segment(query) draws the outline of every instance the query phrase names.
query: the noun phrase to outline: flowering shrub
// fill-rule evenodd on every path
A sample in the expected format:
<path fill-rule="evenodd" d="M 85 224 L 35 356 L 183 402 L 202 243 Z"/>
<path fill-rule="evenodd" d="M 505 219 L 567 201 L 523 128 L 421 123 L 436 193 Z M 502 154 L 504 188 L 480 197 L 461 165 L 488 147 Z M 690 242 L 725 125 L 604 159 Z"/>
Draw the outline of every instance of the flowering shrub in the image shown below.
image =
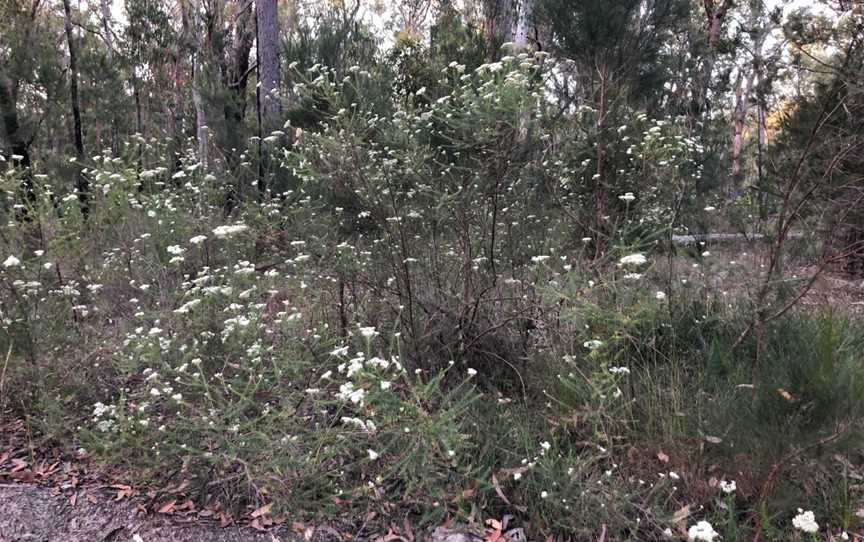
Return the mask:
<path fill-rule="evenodd" d="M 740 333 L 735 296 L 720 287 L 727 277 L 745 273 L 713 247 L 699 248 L 691 259 L 671 253 L 661 239 L 684 228 L 696 204 L 702 149 L 673 118 L 653 118 L 636 111 L 610 128 L 591 108 L 575 107 L 565 119 L 546 91 L 563 64 L 547 55 L 524 53 L 473 69 L 454 61 L 419 88 L 406 81 L 385 104 L 354 103 L 371 75 L 358 68 L 339 75 L 313 65 L 295 88 L 300 98 L 320 104 L 320 122 L 292 130 L 296 143 L 283 149 L 279 135 L 267 136 L 279 168 L 292 174 L 259 192 L 260 202 L 239 201 L 225 217 L 225 197 L 256 170 L 252 153 L 242 152 L 237 179 L 205 170 L 189 152 L 174 173 L 158 165 L 164 143 L 137 139 L 119 156 L 93 156 L 85 169 L 94 189 L 91 215 L 84 221 L 74 195 L 37 174 L 40 191 L 28 222 L 15 219 L 14 195 L 21 178 L 9 171 L 2 180 L 10 203 L 0 242 L 0 348 L 8 354 L 0 382 L 16 394 L 0 394 L 0 406 L 25 413 L 34 429 L 71 440 L 96 458 L 125 465 L 137 483 L 158 486 L 172 470 L 189 479 L 202 500 L 218 498 L 238 511 L 270 501 L 296 515 L 390 516 L 407 509 L 429 523 L 455 516 L 480 520 L 513 513 L 541 533 L 574 533 L 578 539 L 658 539 L 729 540 L 759 532 L 779 538 L 856 528 L 853 497 L 833 498 L 837 465 L 824 459 L 859 433 L 862 373 L 856 357 L 862 329 L 809 315 L 779 319 L 765 334 L 758 383 L 742 358 L 753 345 L 733 346 Z M 790 520 L 792 493 L 811 510 Z"/>

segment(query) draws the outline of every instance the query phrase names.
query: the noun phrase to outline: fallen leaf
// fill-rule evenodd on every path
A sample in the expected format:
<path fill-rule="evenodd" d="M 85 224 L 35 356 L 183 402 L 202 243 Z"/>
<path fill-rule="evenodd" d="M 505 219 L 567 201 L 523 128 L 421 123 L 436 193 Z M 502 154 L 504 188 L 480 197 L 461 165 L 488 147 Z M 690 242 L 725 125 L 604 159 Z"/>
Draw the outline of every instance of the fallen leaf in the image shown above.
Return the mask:
<path fill-rule="evenodd" d="M 718 444 L 722 443 L 723 439 L 719 437 L 709 435 L 705 435 L 705 440 L 709 443 L 714 444 Z"/>
<path fill-rule="evenodd" d="M 188 480 L 184 480 L 183 482 L 179 484 L 176 488 L 169 489 L 168 492 L 171 493 L 176 494 L 181 493 L 185 491 L 185 489 L 189 487 L 190 483 Z"/>
<path fill-rule="evenodd" d="M 134 495 L 134 491 L 131 486 L 119 484 L 109 486 L 113 489 L 117 490 L 115 500 L 119 501 L 126 497 L 130 497 Z"/>
<path fill-rule="evenodd" d="M 673 523 L 678 524 L 682 524 L 690 514 L 690 506 L 686 505 L 674 513 L 673 518 Z"/>
<path fill-rule="evenodd" d="M 273 505 L 272 502 L 268 504 L 263 506 L 253 511 L 250 515 L 251 518 L 258 518 L 264 515 L 269 513 Z"/>
<path fill-rule="evenodd" d="M 187 500 L 175 508 L 176 511 L 183 511 L 185 510 L 194 511 L 195 507 L 195 503 L 191 500 Z"/>
<path fill-rule="evenodd" d="M 28 483 L 33 481 L 35 479 L 32 471 L 28 469 L 29 470 L 23 470 L 15 472 L 11 472 L 10 477 L 17 480 Z"/>
<path fill-rule="evenodd" d="M 375 539 L 375 542 L 392 542 L 397 540 L 405 542 L 406 539 L 399 535 L 395 533 L 391 526 L 387 534 Z"/>
<path fill-rule="evenodd" d="M 69 500 L 70 506 L 75 507 L 77 502 L 78 494 L 79 493 L 75 492 L 70 496 Z"/>
<path fill-rule="evenodd" d="M 23 469 L 27 467 L 28 462 L 20 459 L 12 459 L 11 461 L 13 465 L 12 469 L 10 469 L 9 473 L 14 473 Z"/>
<path fill-rule="evenodd" d="M 659 451 L 657 455 L 658 460 L 664 463 L 668 463 L 669 461 L 669 456 L 662 451 Z"/>
<path fill-rule="evenodd" d="M 782 388 L 778 388 L 777 391 L 780 396 L 785 400 L 791 403 L 794 399 L 792 395 L 789 392 Z"/>
<path fill-rule="evenodd" d="M 158 513 L 163 514 L 169 514 L 173 512 L 177 500 L 171 500 L 161 506 L 157 511 Z"/>

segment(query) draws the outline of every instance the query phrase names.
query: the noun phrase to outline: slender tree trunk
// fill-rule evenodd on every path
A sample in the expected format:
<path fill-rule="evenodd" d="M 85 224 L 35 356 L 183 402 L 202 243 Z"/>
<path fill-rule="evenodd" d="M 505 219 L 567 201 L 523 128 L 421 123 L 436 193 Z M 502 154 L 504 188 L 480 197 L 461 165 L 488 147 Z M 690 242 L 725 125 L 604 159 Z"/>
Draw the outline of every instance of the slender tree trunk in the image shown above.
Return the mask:
<path fill-rule="evenodd" d="M 733 126 L 731 159 L 732 163 L 731 180 L 729 190 L 730 194 L 740 189 L 744 179 L 743 171 L 741 165 L 741 156 L 744 144 L 744 134 L 749 108 L 750 93 L 752 88 L 755 76 L 755 68 L 750 70 L 746 77 L 742 75 L 739 79 L 736 91 L 736 101 L 733 120 Z"/>
<path fill-rule="evenodd" d="M 281 127 L 281 107 L 279 98 L 277 94 L 280 83 L 280 57 L 279 29 L 277 0 L 256 0 L 257 65 L 259 84 L 259 106 L 263 129 L 266 134 Z"/>
<path fill-rule="evenodd" d="M 258 184 L 259 194 L 264 194 L 267 189 L 267 158 L 263 139 L 281 127 L 281 106 L 278 94 L 280 82 L 279 37 L 278 11 L 277 0 L 256 0 L 256 44 L 258 84 L 256 88 L 256 95 L 258 119 Z"/>
<path fill-rule="evenodd" d="M 530 19 L 532 15 L 534 7 L 534 0 L 521 0 L 519 6 L 519 10 L 515 33 L 514 37 L 514 41 L 518 48 L 522 48 L 528 45 L 528 34 L 530 30 Z"/>
<path fill-rule="evenodd" d="M 70 97 L 73 119 L 73 135 L 77 158 L 75 180 L 75 186 L 82 213 L 86 219 L 89 213 L 89 182 L 81 170 L 85 156 L 83 138 L 78 87 L 77 59 L 71 20 L 71 10 L 69 0 L 63 0 L 65 29 L 69 56 L 70 88 Z"/>
<path fill-rule="evenodd" d="M 2 120 L 3 131 L 9 144 L 12 166 L 23 169 L 23 175 L 21 183 L 22 198 L 25 205 L 24 210 L 18 215 L 26 220 L 29 214 L 26 206 L 32 204 L 36 201 L 36 197 L 33 177 L 30 169 L 31 161 L 29 150 L 29 144 L 22 132 L 18 117 L 17 104 L 17 83 L 0 71 L 0 116 Z"/>
<path fill-rule="evenodd" d="M 706 19 L 706 27 L 707 47 L 697 77 L 697 90 L 694 94 L 691 107 L 691 116 L 694 121 L 710 110 L 709 91 L 714 68 L 717 57 L 717 43 L 721 38 L 724 22 L 729 12 L 735 5 L 734 0 L 702 0 Z"/>
<path fill-rule="evenodd" d="M 235 24 L 233 47 L 230 54 L 228 69 L 223 72 L 223 81 L 227 94 L 223 110 L 225 122 L 225 150 L 229 168 L 237 179 L 236 183 L 228 186 L 225 204 L 225 213 L 230 213 L 236 205 L 239 194 L 242 175 L 237 170 L 238 158 L 242 151 L 243 141 L 243 123 L 246 107 L 246 88 L 250 72 L 249 61 L 250 52 L 255 36 L 254 28 L 255 20 L 252 11 L 252 0 L 240 0 L 239 5 L 240 13 Z M 222 56 L 224 51 L 213 51 L 217 55 Z"/>
<path fill-rule="evenodd" d="M 144 191 L 144 183 L 140 176 L 144 166 L 144 151 L 143 140 L 145 136 L 145 129 L 143 121 L 142 108 L 140 90 L 140 82 L 138 78 L 135 66 L 133 66 L 131 72 L 131 82 L 135 106 L 136 118 L 136 134 L 139 139 L 137 147 L 137 172 L 138 178 L 137 189 L 139 193 Z"/>
<path fill-rule="evenodd" d="M 176 53 L 176 59 L 172 70 L 173 94 L 172 104 L 169 108 L 171 119 L 172 138 L 169 171 L 174 172 L 179 171 L 182 165 L 181 159 L 183 152 L 185 130 L 184 129 L 185 120 L 184 109 L 184 89 L 182 72 L 183 68 L 182 58 L 184 53 L 182 49 Z"/>
<path fill-rule="evenodd" d="M 103 27 L 104 37 L 107 47 L 107 58 L 109 62 L 113 62 L 113 36 L 110 27 L 110 9 L 109 0 L 100 0 L 101 22 Z"/>
<path fill-rule="evenodd" d="M 497 59 L 500 55 L 499 49 L 503 43 L 513 42 L 514 38 L 514 9 L 513 0 L 484 0 L 484 5 L 487 40 L 487 55 L 490 61 Z"/>
<path fill-rule="evenodd" d="M 106 46 L 106 57 L 109 64 L 113 64 L 114 58 L 114 49 L 113 36 L 110 24 L 110 7 L 109 0 L 100 0 L 100 15 Z M 119 121 L 116 111 L 112 106 L 111 123 L 111 143 L 112 153 L 116 156 L 119 152 Z"/>
<path fill-rule="evenodd" d="M 766 122 L 765 109 L 761 99 L 757 104 L 758 131 L 757 144 L 757 177 L 758 199 L 758 209 L 760 221 L 763 226 L 767 217 L 767 187 L 765 186 L 764 171 L 764 150 L 767 136 L 766 129 Z"/>
<path fill-rule="evenodd" d="M 204 171 L 208 171 L 208 134 L 206 124 L 206 116 L 201 91 L 201 79 L 200 56 L 197 52 L 192 58 L 193 66 L 192 99 L 195 110 L 195 116 L 196 136 L 199 162 Z"/>
<path fill-rule="evenodd" d="M 183 32 L 191 54 L 191 92 L 195 115 L 195 135 L 197 146 L 197 158 L 203 170 L 208 172 L 208 134 L 206 126 L 206 115 L 204 102 L 201 89 L 203 74 L 201 68 L 201 58 L 203 50 L 202 24 L 198 2 L 194 0 L 188 0 L 181 3 L 183 19 Z"/>

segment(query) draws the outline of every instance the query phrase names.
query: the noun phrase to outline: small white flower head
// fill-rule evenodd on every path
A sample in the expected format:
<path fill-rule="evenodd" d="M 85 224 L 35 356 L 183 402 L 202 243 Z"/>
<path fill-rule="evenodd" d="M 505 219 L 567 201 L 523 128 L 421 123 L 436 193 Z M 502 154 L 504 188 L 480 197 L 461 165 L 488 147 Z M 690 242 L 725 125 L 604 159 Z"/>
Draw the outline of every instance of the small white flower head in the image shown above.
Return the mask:
<path fill-rule="evenodd" d="M 477 370 L 472 368 L 468 368 L 467 373 L 469 377 L 473 377 L 477 375 Z"/>
<path fill-rule="evenodd" d="M 546 499 L 548 496 L 548 492 L 546 491 L 542 491 L 541 494 L 541 498 Z"/>
<path fill-rule="evenodd" d="M 14 255 L 11 255 L 3 262 L 3 266 L 6 268 L 16 267 L 20 265 L 20 260 L 16 257 Z"/>
<path fill-rule="evenodd" d="M 517 472 L 513 473 L 513 480 L 516 481 L 520 480 L 522 478 L 522 474 L 520 472 Z"/>
<path fill-rule="evenodd" d="M 545 441 L 541 443 L 541 447 L 544 453 L 549 450 L 551 449 L 551 444 L 547 441 Z"/>
<path fill-rule="evenodd" d="M 203 235 L 199 235 L 193 237 L 189 239 L 189 242 L 194 245 L 202 244 L 205 240 L 206 242 L 207 237 Z"/>
<path fill-rule="evenodd" d="M 634 201 L 636 199 L 635 195 L 631 192 L 627 192 L 627 193 L 618 196 L 618 199 L 627 203 Z"/>
<path fill-rule="evenodd" d="M 532 263 L 541 263 L 549 258 L 549 256 L 547 255 L 536 255 L 538 256 L 533 256 L 531 259 Z"/>
<path fill-rule="evenodd" d="M 364 338 L 369 339 L 373 338 L 375 336 L 379 334 L 374 327 L 370 326 L 368 327 L 360 327 L 359 329 L 360 333 Z"/>
<path fill-rule="evenodd" d="M 371 449 L 368 449 L 367 451 L 369 459 L 373 461 L 377 460 L 380 456 L 377 452 Z"/>
<path fill-rule="evenodd" d="M 583 343 L 583 347 L 589 350 L 596 350 L 600 348 L 604 345 L 603 341 L 598 340 L 594 339 Z"/>
<path fill-rule="evenodd" d="M 643 254 L 639 253 L 635 253 L 623 257 L 619 260 L 619 264 L 624 265 L 632 265 L 636 266 L 645 264 L 647 262 L 647 258 Z"/>
<path fill-rule="evenodd" d="M 734 493 L 737 489 L 736 481 L 732 480 L 730 481 L 722 480 L 720 483 L 720 487 L 724 494 L 729 494 Z"/>
<path fill-rule="evenodd" d="M 703 520 L 692 526 L 688 530 L 688 539 L 694 542 L 713 542 L 714 539 L 719 537 L 719 533 L 717 533 L 709 522 Z"/>
<path fill-rule="evenodd" d="M 680 478 L 680 477 L 676 472 L 672 471 L 669 472 L 669 477 L 674 480 L 679 480 Z"/>
<path fill-rule="evenodd" d="M 217 227 L 213 230 L 213 234 L 218 238 L 227 238 L 247 230 L 249 228 L 244 224 L 239 223 L 232 225 L 225 225 Z"/>
<path fill-rule="evenodd" d="M 715 211 L 716 209 L 716 207 L 712 206 L 706 206 L 704 209 L 704 211 L 709 212 Z"/>
<path fill-rule="evenodd" d="M 665 292 L 661 291 L 657 291 L 655 294 L 655 297 L 656 299 L 661 301 L 666 299 L 667 298 L 667 294 Z"/>
<path fill-rule="evenodd" d="M 798 509 L 799 513 L 793 519 L 793 527 L 806 533 L 817 533 L 819 529 L 819 525 L 815 520 L 814 512 L 810 511 L 803 511 Z"/>

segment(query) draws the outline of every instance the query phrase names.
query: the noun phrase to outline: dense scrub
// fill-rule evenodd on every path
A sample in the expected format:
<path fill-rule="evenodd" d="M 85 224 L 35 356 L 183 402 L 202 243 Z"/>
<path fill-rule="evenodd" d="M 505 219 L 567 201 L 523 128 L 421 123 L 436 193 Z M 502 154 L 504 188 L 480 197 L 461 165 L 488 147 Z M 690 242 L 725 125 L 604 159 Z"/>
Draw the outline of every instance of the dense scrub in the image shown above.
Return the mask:
<path fill-rule="evenodd" d="M 655 540 L 697 538 L 790 540 L 860 530 L 860 436 L 864 390 L 864 328 L 837 307 L 785 312 L 750 329 L 754 289 L 765 280 L 763 246 L 757 241 L 737 253 L 674 248 L 670 235 L 701 223 L 722 223 L 699 189 L 703 148 L 685 133 L 680 119 L 628 112 L 598 171 L 594 138 L 597 111 L 583 105 L 564 123 L 543 89 L 557 76 L 557 60 L 524 52 L 472 70 L 455 62 L 444 68 L 434 94 L 419 88 L 385 110 L 355 102 L 369 75 L 350 68 L 345 78 L 315 66 L 297 91 L 328 108 L 314 131 L 285 126 L 296 142 L 286 145 L 283 130 L 268 138 L 270 182 L 257 188 L 206 171 L 190 150 L 178 170 L 140 169 L 139 144 L 154 157 L 165 151 L 158 141 L 137 140 L 120 153 L 93 157 L 85 169 L 93 190 L 87 216 L 57 178 L 36 174 L 39 198 L 22 205 L 18 198 L 21 170 L 3 173 L 9 202 L 2 231 L 2 406 L 23 417 L 34 431 L 124 470 L 138 484 L 157 487 L 171 476 L 189 480 L 196 499 L 241 511 L 267 503 L 298 518 L 407 516 L 419 524 L 514 515 L 534 537 L 560 534 L 574 539 Z M 596 180 L 609 173 L 602 232 L 592 226 Z M 770 276 L 780 302 L 802 278 Z"/>

